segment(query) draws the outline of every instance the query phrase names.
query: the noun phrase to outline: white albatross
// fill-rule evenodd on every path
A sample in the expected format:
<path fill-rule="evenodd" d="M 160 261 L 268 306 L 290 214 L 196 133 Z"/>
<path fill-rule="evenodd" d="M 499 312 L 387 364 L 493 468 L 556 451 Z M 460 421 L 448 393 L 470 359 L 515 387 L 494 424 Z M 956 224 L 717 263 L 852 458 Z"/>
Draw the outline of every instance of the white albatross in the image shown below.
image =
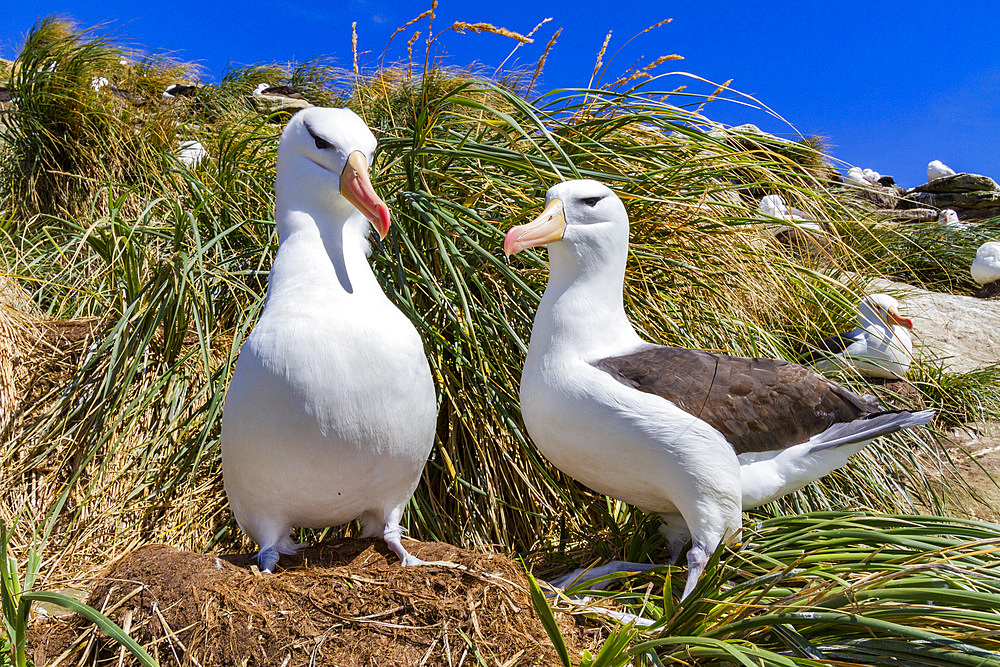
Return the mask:
<path fill-rule="evenodd" d="M 261 570 L 272 571 L 280 554 L 294 553 L 297 547 L 289 537 L 293 526 L 319 528 L 360 520 L 366 537 L 381 536 L 405 566 L 421 563 L 401 545 L 400 518 L 416 487 L 433 443 L 436 418 L 435 390 L 422 342 L 412 323 L 386 297 L 367 261 L 369 221 L 383 237 L 391 225 L 388 208 L 373 190 L 367 173 L 377 141 L 360 117 L 346 109 L 310 108 L 296 114 L 284 130 L 278 148 L 275 216 L 280 244 L 269 275 L 266 301 L 260 318 L 244 343 L 226 397 L 222 422 L 222 452 L 225 489 L 239 526 L 259 545 L 258 561 Z"/>
<path fill-rule="evenodd" d="M 939 211 L 939 215 L 937 221 L 940 224 L 953 227 L 963 227 L 957 213 L 954 209 L 947 208 Z"/>
<path fill-rule="evenodd" d="M 871 185 L 865 177 L 862 169 L 858 167 L 851 167 L 845 175 L 845 182 L 866 186 Z"/>
<path fill-rule="evenodd" d="M 781 195 L 765 195 L 761 200 L 758 207 L 759 211 L 769 217 L 784 221 L 795 223 L 794 227 L 789 225 L 776 224 L 768 225 L 767 230 L 773 235 L 777 235 L 781 232 L 797 228 L 812 232 L 824 233 L 822 228 L 813 216 L 793 207 L 789 207 Z"/>
<path fill-rule="evenodd" d="M 927 174 L 928 182 L 941 178 L 956 175 L 955 170 L 944 164 L 939 160 L 933 160 L 927 164 Z"/>
<path fill-rule="evenodd" d="M 200 142 L 193 140 L 181 142 L 177 155 L 177 160 L 187 167 L 194 169 L 198 167 L 203 160 L 207 159 L 208 155 L 207 150 Z"/>
<path fill-rule="evenodd" d="M 912 320 L 899 315 L 899 302 L 888 294 L 876 294 L 865 297 L 859 301 L 857 327 L 849 332 L 825 339 L 818 344 L 817 348 L 828 355 L 813 364 L 816 371 L 825 372 L 854 368 L 863 376 L 872 378 L 903 379 L 911 366 L 913 358 L 911 331 L 913 327 Z"/>
<path fill-rule="evenodd" d="M 1000 242 L 994 242 L 983 243 L 978 250 L 970 269 L 971 276 L 983 288 L 977 296 L 990 297 L 1000 293 Z"/>
<path fill-rule="evenodd" d="M 725 539 L 741 531 L 741 511 L 789 493 L 839 467 L 875 437 L 929 421 L 933 412 L 878 412 L 874 397 L 857 395 L 798 365 L 778 360 L 745 358 L 650 344 L 639 338 L 623 308 L 623 283 L 628 252 L 629 220 L 622 202 L 609 188 L 593 180 L 558 183 L 548 191 L 546 207 L 536 220 L 508 231 L 503 245 L 508 256 L 530 247 L 548 245 L 550 276 L 534 322 L 520 385 L 520 400 L 525 427 L 540 451 L 559 469 L 594 489 L 661 517 L 672 556 L 676 558 L 689 536 L 693 543 L 687 557 L 689 571 L 682 598 L 691 594 L 713 551 Z M 590 571 L 589 578 L 652 566 L 615 562 Z M 561 585 L 574 581 L 583 571 L 576 571 L 551 583 Z"/>

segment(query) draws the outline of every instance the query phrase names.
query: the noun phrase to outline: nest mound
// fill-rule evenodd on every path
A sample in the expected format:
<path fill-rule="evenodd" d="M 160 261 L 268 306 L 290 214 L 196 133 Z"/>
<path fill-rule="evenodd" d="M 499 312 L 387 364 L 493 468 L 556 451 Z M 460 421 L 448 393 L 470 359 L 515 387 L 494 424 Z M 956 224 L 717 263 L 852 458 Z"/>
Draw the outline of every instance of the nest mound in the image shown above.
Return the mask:
<path fill-rule="evenodd" d="M 282 565 L 274 575 L 260 575 L 251 565 L 251 556 L 214 556 L 181 551 L 165 545 L 144 546 L 119 560 L 96 582 L 87 603 L 106 612 L 162 664 L 214 666 L 229 665 L 340 665 L 561 665 L 532 606 L 524 570 L 505 556 L 472 552 L 441 543 L 407 543 L 410 552 L 423 560 L 446 563 L 403 568 L 381 540 L 340 539 L 303 550 L 297 557 L 282 557 Z M 37 664 L 46 665 L 67 651 L 70 664 L 93 664 L 118 658 L 120 648 L 79 619 L 67 625 L 51 620 L 33 647 Z M 600 630 L 578 626 L 572 616 L 556 614 L 571 656 L 597 646 Z"/>

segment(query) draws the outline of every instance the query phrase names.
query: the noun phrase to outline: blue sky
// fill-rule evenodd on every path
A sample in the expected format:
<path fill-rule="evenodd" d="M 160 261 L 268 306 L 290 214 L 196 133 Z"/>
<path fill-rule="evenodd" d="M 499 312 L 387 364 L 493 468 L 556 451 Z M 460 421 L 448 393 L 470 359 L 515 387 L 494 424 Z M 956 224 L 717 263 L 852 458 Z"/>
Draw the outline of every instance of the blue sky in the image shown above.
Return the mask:
<path fill-rule="evenodd" d="M 646 63 L 660 55 L 678 53 L 686 58 L 669 66 L 718 82 L 733 79 L 732 87 L 764 102 L 801 132 L 826 137 L 836 158 L 892 176 L 906 187 L 924 183 L 926 162 L 938 158 L 957 170 L 985 174 L 1000 180 L 1000 2 L 797 2 L 673 1 L 656 2 L 564 0 L 470 3 L 442 0 L 434 27 L 437 32 L 457 21 L 493 23 L 524 34 L 547 17 L 553 19 L 539 30 L 535 42 L 520 49 L 512 63 L 532 65 L 557 27 L 564 29 L 546 65 L 542 88 L 586 86 L 606 32 L 613 31 L 609 54 L 652 24 L 669 17 L 674 22 L 637 38 L 621 50 L 610 69 L 619 73 L 643 55 Z M 218 80 L 228 67 L 252 63 L 300 61 L 331 55 L 342 65 L 351 66 L 351 23 L 357 21 L 362 64 L 374 64 L 394 30 L 429 7 L 429 1 L 381 2 L 366 0 L 216 3 L 180 0 L 147 4 L 117 0 L 13 0 L 0 4 L 0 56 L 14 58 L 30 26 L 42 15 L 68 14 L 84 27 L 106 22 L 122 42 L 201 64 L 207 80 Z M 514 42 L 496 35 L 448 33 L 438 43 L 449 63 L 460 66 L 479 63 L 490 72 L 509 54 Z M 790 137 L 794 130 L 764 113 L 735 104 L 715 104 L 706 111 L 712 119 L 731 124 L 749 122 Z M 403 56 L 411 29 L 395 38 L 389 60 Z M 426 35 L 426 23 L 412 26 Z"/>

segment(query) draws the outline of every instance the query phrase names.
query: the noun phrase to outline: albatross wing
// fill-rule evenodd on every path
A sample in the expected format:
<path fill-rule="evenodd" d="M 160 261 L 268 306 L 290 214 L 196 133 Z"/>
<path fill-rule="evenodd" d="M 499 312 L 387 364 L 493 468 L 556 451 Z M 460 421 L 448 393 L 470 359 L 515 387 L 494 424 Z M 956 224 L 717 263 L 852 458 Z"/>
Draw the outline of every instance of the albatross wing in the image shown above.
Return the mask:
<path fill-rule="evenodd" d="M 780 360 L 738 357 L 695 350 L 651 345 L 633 353 L 604 359 L 593 364 L 622 383 L 641 391 L 658 395 L 670 401 L 686 412 L 703 420 L 722 433 L 737 454 L 785 449 L 804 442 L 839 422 L 849 422 L 877 412 L 875 397 L 856 394 L 829 381 L 803 366 Z"/>

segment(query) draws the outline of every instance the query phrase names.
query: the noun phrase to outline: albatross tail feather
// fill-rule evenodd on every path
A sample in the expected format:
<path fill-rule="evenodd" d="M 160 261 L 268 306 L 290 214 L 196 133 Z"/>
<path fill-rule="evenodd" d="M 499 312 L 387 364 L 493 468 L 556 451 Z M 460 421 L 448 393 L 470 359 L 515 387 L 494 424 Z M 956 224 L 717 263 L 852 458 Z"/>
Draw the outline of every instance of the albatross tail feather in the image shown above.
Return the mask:
<path fill-rule="evenodd" d="M 836 424 L 805 442 L 777 452 L 746 453 L 739 456 L 742 491 L 742 504 L 744 510 L 756 507 L 796 490 L 845 465 L 850 457 L 862 449 L 873 439 L 902 429 L 926 424 L 934 415 L 932 409 L 918 412 L 898 411 L 877 413 L 854 421 Z"/>
<path fill-rule="evenodd" d="M 825 431 L 808 440 L 810 454 L 845 445 L 863 442 L 907 428 L 924 425 L 934 417 L 934 410 L 924 410 L 919 412 L 901 411 L 882 412 L 863 419 L 833 425 Z"/>

